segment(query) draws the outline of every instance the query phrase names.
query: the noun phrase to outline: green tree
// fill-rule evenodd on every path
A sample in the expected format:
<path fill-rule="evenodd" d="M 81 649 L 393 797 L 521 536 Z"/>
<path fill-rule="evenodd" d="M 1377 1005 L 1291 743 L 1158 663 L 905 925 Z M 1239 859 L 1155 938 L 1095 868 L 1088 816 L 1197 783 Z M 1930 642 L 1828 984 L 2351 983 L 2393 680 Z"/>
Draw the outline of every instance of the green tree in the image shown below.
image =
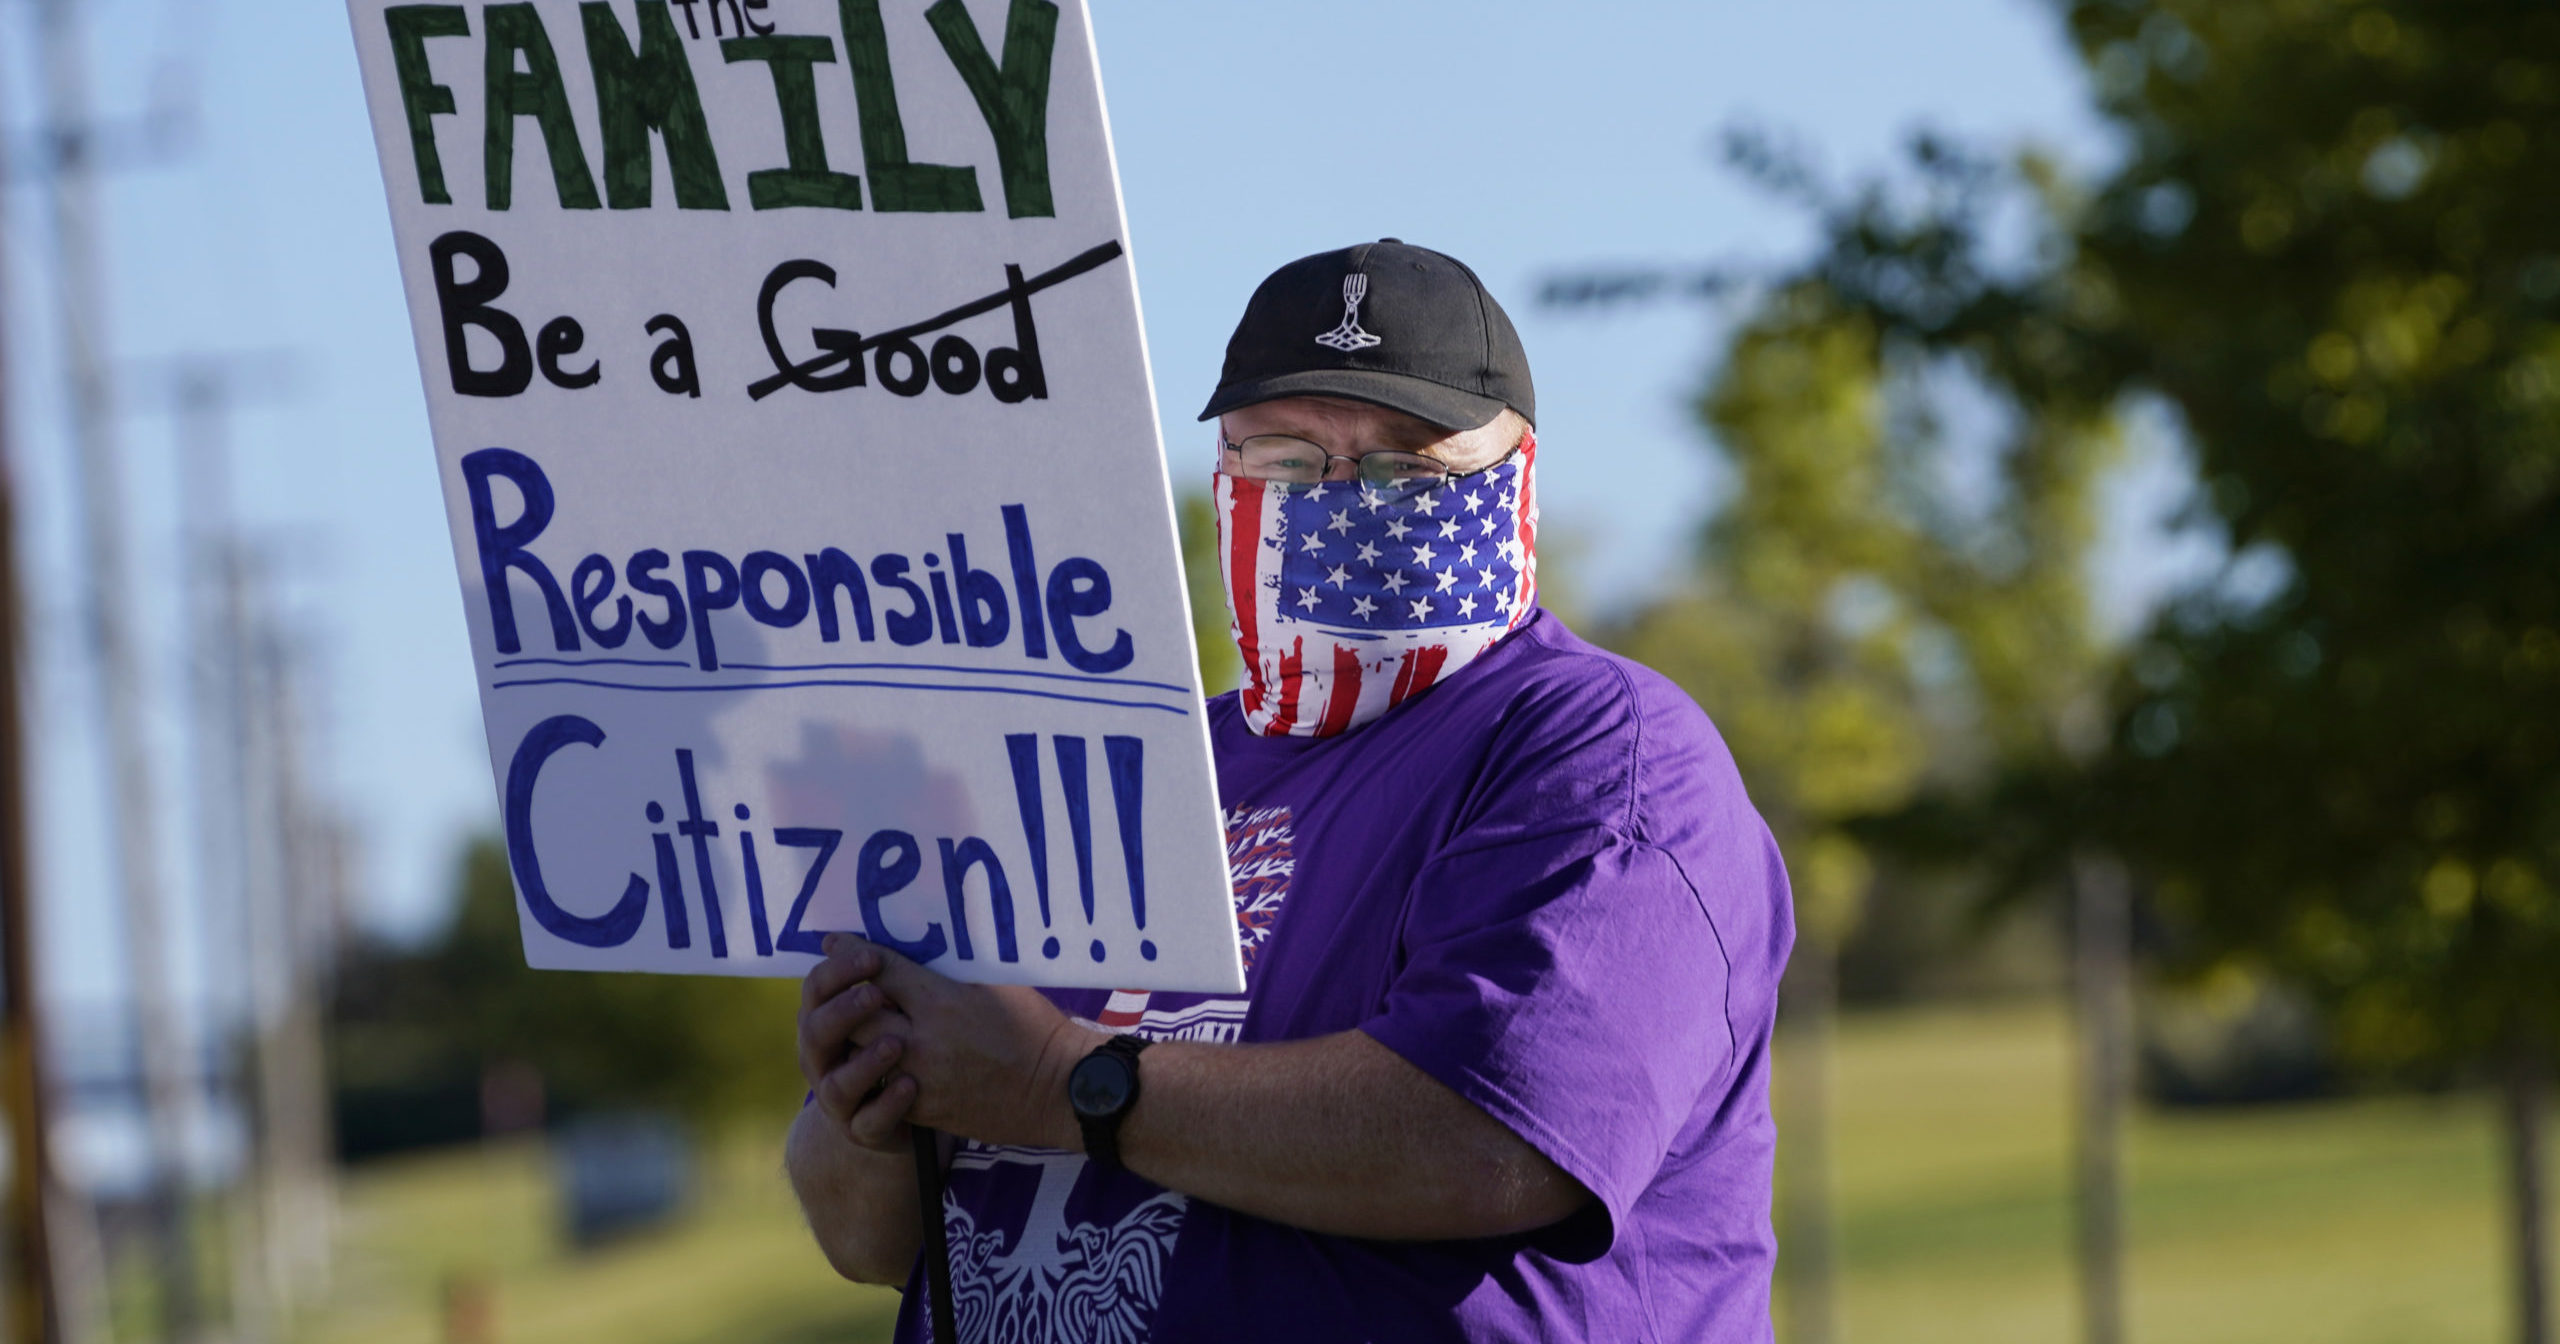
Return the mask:
<path fill-rule="evenodd" d="M 1997 465 L 1989 498 L 1967 501 L 1943 471 L 1936 403 L 1971 374 L 1835 302 L 1823 283 L 1805 279 L 1775 289 L 1738 328 L 1696 409 L 1732 479 L 1730 496 L 1703 531 L 1693 579 L 1603 638 L 1683 684 L 1713 715 L 1787 856 L 1799 934 L 1789 978 L 1778 1088 L 1790 1139 L 1782 1182 L 1790 1338 L 1811 1344 L 1830 1339 L 1826 1077 L 1837 959 L 1877 884 L 1870 824 L 1995 768 L 2055 753 L 2074 721 L 2088 721 L 2101 653 L 2089 633 L 2081 566 L 2089 535 L 2090 483 L 2106 428 L 2089 418 L 2013 416 L 2001 442 L 1971 445 Z"/>
<path fill-rule="evenodd" d="M 560 1108 L 644 1106 L 669 1110 L 705 1126 L 762 1115 L 794 1105 L 802 1093 L 794 1049 L 796 980 L 540 971 L 525 966 L 513 887 L 501 843 L 484 837 L 469 844 L 458 863 L 455 919 L 441 939 L 417 952 L 375 947 L 359 953 L 341 976 L 332 1066 L 343 1086 L 444 1080 L 474 1086 L 493 1066 L 528 1065 L 539 1072 L 549 1099 Z"/>
<path fill-rule="evenodd" d="M 2058 5 L 2125 154 L 2099 181 L 2072 190 L 2028 161 L 2005 194 L 1940 150 L 1922 155 L 1926 178 L 1965 186 L 1917 206 L 1881 189 L 1829 212 L 1830 247 L 1806 274 L 1842 307 L 1927 348 L 1966 352 L 2021 406 L 2106 407 L 2157 397 L 2184 423 L 2202 483 L 2196 511 L 2220 525 L 2256 584 L 2211 583 L 2161 613 L 2120 680 L 2110 750 L 2090 771 L 2040 781 L 2042 844 L 2097 840 L 2138 862 L 2185 968 L 2240 964 L 2281 974 L 2324 1004 L 2345 1057 L 2381 1070 L 2494 1071 L 2507 1104 L 2519 1339 L 2549 1339 L 2541 1143 L 2544 1082 L 2560 1018 L 2560 625 L 2560 200 L 2538 185 L 2560 161 L 2560 13 L 2525 4 L 2323 0 L 2078 0 Z M 2044 222 L 2044 246 L 2022 260 L 1985 245 L 1983 221 L 2003 194 Z"/>
<path fill-rule="evenodd" d="M 1230 633 L 1230 617 L 1217 548 L 1217 526 L 1214 502 L 1207 494 L 1188 492 L 1177 495 L 1176 514 L 1195 651 L 1205 694 L 1215 695 L 1236 687 L 1241 675 L 1240 659 Z"/>

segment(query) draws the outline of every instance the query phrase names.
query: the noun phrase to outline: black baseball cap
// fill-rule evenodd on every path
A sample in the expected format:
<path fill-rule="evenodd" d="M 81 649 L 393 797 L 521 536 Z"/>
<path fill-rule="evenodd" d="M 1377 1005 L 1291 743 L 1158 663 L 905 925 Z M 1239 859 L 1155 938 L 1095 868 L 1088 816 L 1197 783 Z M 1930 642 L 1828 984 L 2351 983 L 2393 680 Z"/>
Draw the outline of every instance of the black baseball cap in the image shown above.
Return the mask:
<path fill-rule="evenodd" d="M 1293 260 L 1259 285 L 1229 343 L 1219 385 L 1199 418 L 1204 421 L 1244 405 L 1295 395 L 1331 395 L 1379 404 L 1456 431 L 1489 423 L 1506 407 L 1535 423 L 1534 395 L 1526 353 L 1507 315 L 1470 268 L 1442 253 L 1388 238 Z"/>

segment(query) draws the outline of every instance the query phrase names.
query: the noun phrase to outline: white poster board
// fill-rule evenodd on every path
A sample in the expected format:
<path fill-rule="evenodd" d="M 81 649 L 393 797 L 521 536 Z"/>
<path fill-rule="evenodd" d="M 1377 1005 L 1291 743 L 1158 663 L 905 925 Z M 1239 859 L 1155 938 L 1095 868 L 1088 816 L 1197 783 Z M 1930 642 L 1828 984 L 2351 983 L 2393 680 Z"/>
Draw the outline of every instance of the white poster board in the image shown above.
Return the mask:
<path fill-rule="evenodd" d="M 425 384 L 529 962 L 536 967 L 798 975 L 826 930 L 857 931 L 972 981 L 1237 992 L 1242 982 L 1172 512 L 1088 19 L 1079 0 L 566 0 L 455 4 L 350 2 Z"/>

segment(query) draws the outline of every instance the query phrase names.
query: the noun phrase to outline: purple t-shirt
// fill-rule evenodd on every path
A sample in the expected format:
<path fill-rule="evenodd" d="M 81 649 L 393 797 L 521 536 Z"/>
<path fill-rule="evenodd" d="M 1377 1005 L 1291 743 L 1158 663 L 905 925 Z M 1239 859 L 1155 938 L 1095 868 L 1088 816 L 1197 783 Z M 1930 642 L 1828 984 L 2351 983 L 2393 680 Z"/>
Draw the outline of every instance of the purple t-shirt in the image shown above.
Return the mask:
<path fill-rule="evenodd" d="M 1232 1211 L 1054 1151 L 964 1144 L 953 1164 L 946 1209 L 961 1337 L 972 1344 L 1133 1344 L 1137 1341 L 1569 1340 L 1752 1344 L 1770 1339 L 1772 1125 L 1767 1103 L 1767 1051 L 1778 979 L 1793 935 L 1785 876 L 1773 842 L 1704 713 L 1659 675 L 1588 645 L 1543 612 L 1447 682 L 1366 726 L 1336 738 L 1256 737 L 1228 695 L 1210 702 L 1210 715 L 1248 983 L 1244 998 L 1072 990 L 1052 995 L 1069 1013 L 1148 1038 L 1254 1043 L 1362 1030 L 1502 1121 L 1598 1196 L 1586 1212 L 1524 1237 L 1391 1243 L 1320 1235 Z M 896 1338 L 921 1344 L 930 1333 L 913 1278 Z"/>

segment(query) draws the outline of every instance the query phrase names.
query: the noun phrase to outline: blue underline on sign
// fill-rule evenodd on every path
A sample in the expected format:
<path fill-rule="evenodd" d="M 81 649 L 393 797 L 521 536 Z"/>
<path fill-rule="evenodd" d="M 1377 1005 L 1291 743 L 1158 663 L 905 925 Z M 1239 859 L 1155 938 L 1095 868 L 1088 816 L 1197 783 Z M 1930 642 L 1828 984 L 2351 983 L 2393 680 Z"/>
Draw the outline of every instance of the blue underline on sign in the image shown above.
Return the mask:
<path fill-rule="evenodd" d="M 720 666 L 762 671 L 786 672 L 914 670 L 985 676 L 1022 676 L 1064 681 L 1161 690 L 1188 695 L 1192 690 L 1188 686 L 1125 678 L 998 668 L 982 668 L 952 665 L 887 662 L 861 662 L 794 664 L 759 664 L 723 660 Z"/>
<path fill-rule="evenodd" d="M 692 667 L 693 661 L 686 659 L 654 659 L 611 657 L 584 658 L 530 657 L 519 657 L 499 660 L 493 666 L 500 669 L 522 666 L 539 665 L 577 667 L 604 666 L 670 667 Z"/>
<path fill-rule="evenodd" d="M 1159 690 L 1187 695 L 1193 690 L 1189 686 L 1131 678 L 1049 672 L 1025 669 L 991 668 L 906 662 L 825 662 L 802 664 L 753 663 L 722 660 L 720 667 L 763 672 L 901 671 L 937 672 L 970 676 L 1026 677 L 1090 684 Z M 689 659 L 519 657 L 498 660 L 492 666 L 497 669 L 536 665 L 570 667 L 620 666 L 690 668 L 697 665 Z"/>
<path fill-rule="evenodd" d="M 681 684 L 653 685 L 564 676 L 516 679 L 492 683 L 492 690 L 549 685 L 568 685 L 652 693 L 685 692 L 720 692 L 739 693 L 776 689 L 845 687 L 1007 695 L 1137 709 L 1151 709 L 1188 717 L 1188 708 L 1149 702 L 1135 702 L 1014 687 L 957 685 L 852 679 L 818 679 L 726 685 Z"/>

